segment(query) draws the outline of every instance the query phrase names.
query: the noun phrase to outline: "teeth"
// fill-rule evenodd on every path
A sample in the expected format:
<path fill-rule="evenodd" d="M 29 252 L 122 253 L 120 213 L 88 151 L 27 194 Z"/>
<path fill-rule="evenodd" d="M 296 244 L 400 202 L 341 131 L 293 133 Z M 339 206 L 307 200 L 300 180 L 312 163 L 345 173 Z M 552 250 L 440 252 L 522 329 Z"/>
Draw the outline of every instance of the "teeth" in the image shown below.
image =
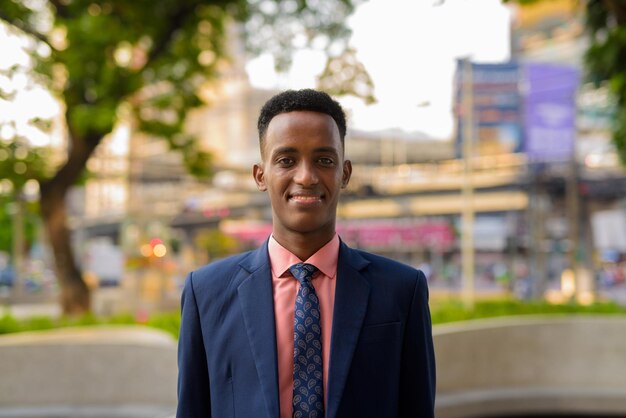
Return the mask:
<path fill-rule="evenodd" d="M 292 196 L 293 201 L 294 200 L 303 201 L 316 201 L 320 199 L 316 196 Z"/>

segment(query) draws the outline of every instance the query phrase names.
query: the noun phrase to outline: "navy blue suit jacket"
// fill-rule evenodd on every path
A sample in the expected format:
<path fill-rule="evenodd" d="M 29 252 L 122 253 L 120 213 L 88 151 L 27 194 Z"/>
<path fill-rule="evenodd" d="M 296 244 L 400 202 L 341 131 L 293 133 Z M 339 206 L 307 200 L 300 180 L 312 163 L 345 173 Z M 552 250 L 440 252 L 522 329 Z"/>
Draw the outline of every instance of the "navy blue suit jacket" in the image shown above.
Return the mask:
<path fill-rule="evenodd" d="M 435 365 L 426 279 L 421 271 L 385 258 L 350 248 L 342 242 L 339 254 L 327 393 L 326 418 L 434 417 Z M 179 368 L 177 417 L 250 418 L 279 418 L 279 401 L 276 342 L 271 271 L 266 241 L 262 248 L 212 263 L 190 274 L 185 284 L 182 299 L 182 322 L 179 340 L 178 359 Z"/>

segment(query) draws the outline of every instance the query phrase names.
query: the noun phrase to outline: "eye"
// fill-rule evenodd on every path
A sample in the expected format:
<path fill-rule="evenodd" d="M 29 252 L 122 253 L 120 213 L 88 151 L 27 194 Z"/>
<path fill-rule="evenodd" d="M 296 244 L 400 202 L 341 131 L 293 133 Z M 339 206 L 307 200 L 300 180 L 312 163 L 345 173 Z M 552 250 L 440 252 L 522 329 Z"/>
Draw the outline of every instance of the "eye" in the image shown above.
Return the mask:
<path fill-rule="evenodd" d="M 332 166 L 334 165 L 334 161 L 332 158 L 326 157 L 320 157 L 318 160 L 321 165 L 328 166 Z"/>
<path fill-rule="evenodd" d="M 287 157 L 282 157 L 276 160 L 276 164 L 283 167 L 291 166 L 294 162 L 293 158 Z"/>

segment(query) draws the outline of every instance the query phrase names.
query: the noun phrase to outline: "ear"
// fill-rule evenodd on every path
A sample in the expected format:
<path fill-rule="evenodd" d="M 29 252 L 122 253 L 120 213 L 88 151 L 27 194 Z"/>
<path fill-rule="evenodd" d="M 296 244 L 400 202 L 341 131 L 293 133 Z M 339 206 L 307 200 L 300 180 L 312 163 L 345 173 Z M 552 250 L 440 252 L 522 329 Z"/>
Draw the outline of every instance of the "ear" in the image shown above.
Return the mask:
<path fill-rule="evenodd" d="M 262 191 L 266 191 L 267 189 L 264 178 L 264 173 L 263 169 L 262 164 L 258 163 L 260 164 L 255 164 L 253 167 L 253 176 L 259 190 Z"/>
<path fill-rule="evenodd" d="M 351 161 L 349 160 L 345 160 L 343 164 L 342 180 L 342 184 L 341 186 L 342 188 L 346 188 L 348 184 L 351 177 L 352 169 Z"/>

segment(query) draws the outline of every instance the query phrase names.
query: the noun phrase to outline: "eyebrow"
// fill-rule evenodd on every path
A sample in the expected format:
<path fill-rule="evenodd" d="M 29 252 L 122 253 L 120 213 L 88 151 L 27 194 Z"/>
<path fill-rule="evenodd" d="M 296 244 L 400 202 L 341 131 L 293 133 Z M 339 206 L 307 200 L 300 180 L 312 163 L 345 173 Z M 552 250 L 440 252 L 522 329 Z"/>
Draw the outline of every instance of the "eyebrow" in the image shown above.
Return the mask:
<path fill-rule="evenodd" d="M 284 153 L 296 153 L 298 152 L 297 148 L 293 147 L 280 147 L 276 149 L 275 149 L 273 153 L 274 155 Z M 313 152 L 318 153 L 328 153 L 339 154 L 339 152 L 336 148 L 332 147 L 321 147 L 313 149 Z"/>
<path fill-rule="evenodd" d="M 339 152 L 336 148 L 332 147 L 322 147 L 314 149 L 314 152 L 321 153 L 333 153 L 338 155 L 339 153 Z"/>
<path fill-rule="evenodd" d="M 272 151 L 273 156 L 274 155 L 284 153 L 293 153 L 297 152 L 297 149 L 293 147 L 280 147 Z"/>

